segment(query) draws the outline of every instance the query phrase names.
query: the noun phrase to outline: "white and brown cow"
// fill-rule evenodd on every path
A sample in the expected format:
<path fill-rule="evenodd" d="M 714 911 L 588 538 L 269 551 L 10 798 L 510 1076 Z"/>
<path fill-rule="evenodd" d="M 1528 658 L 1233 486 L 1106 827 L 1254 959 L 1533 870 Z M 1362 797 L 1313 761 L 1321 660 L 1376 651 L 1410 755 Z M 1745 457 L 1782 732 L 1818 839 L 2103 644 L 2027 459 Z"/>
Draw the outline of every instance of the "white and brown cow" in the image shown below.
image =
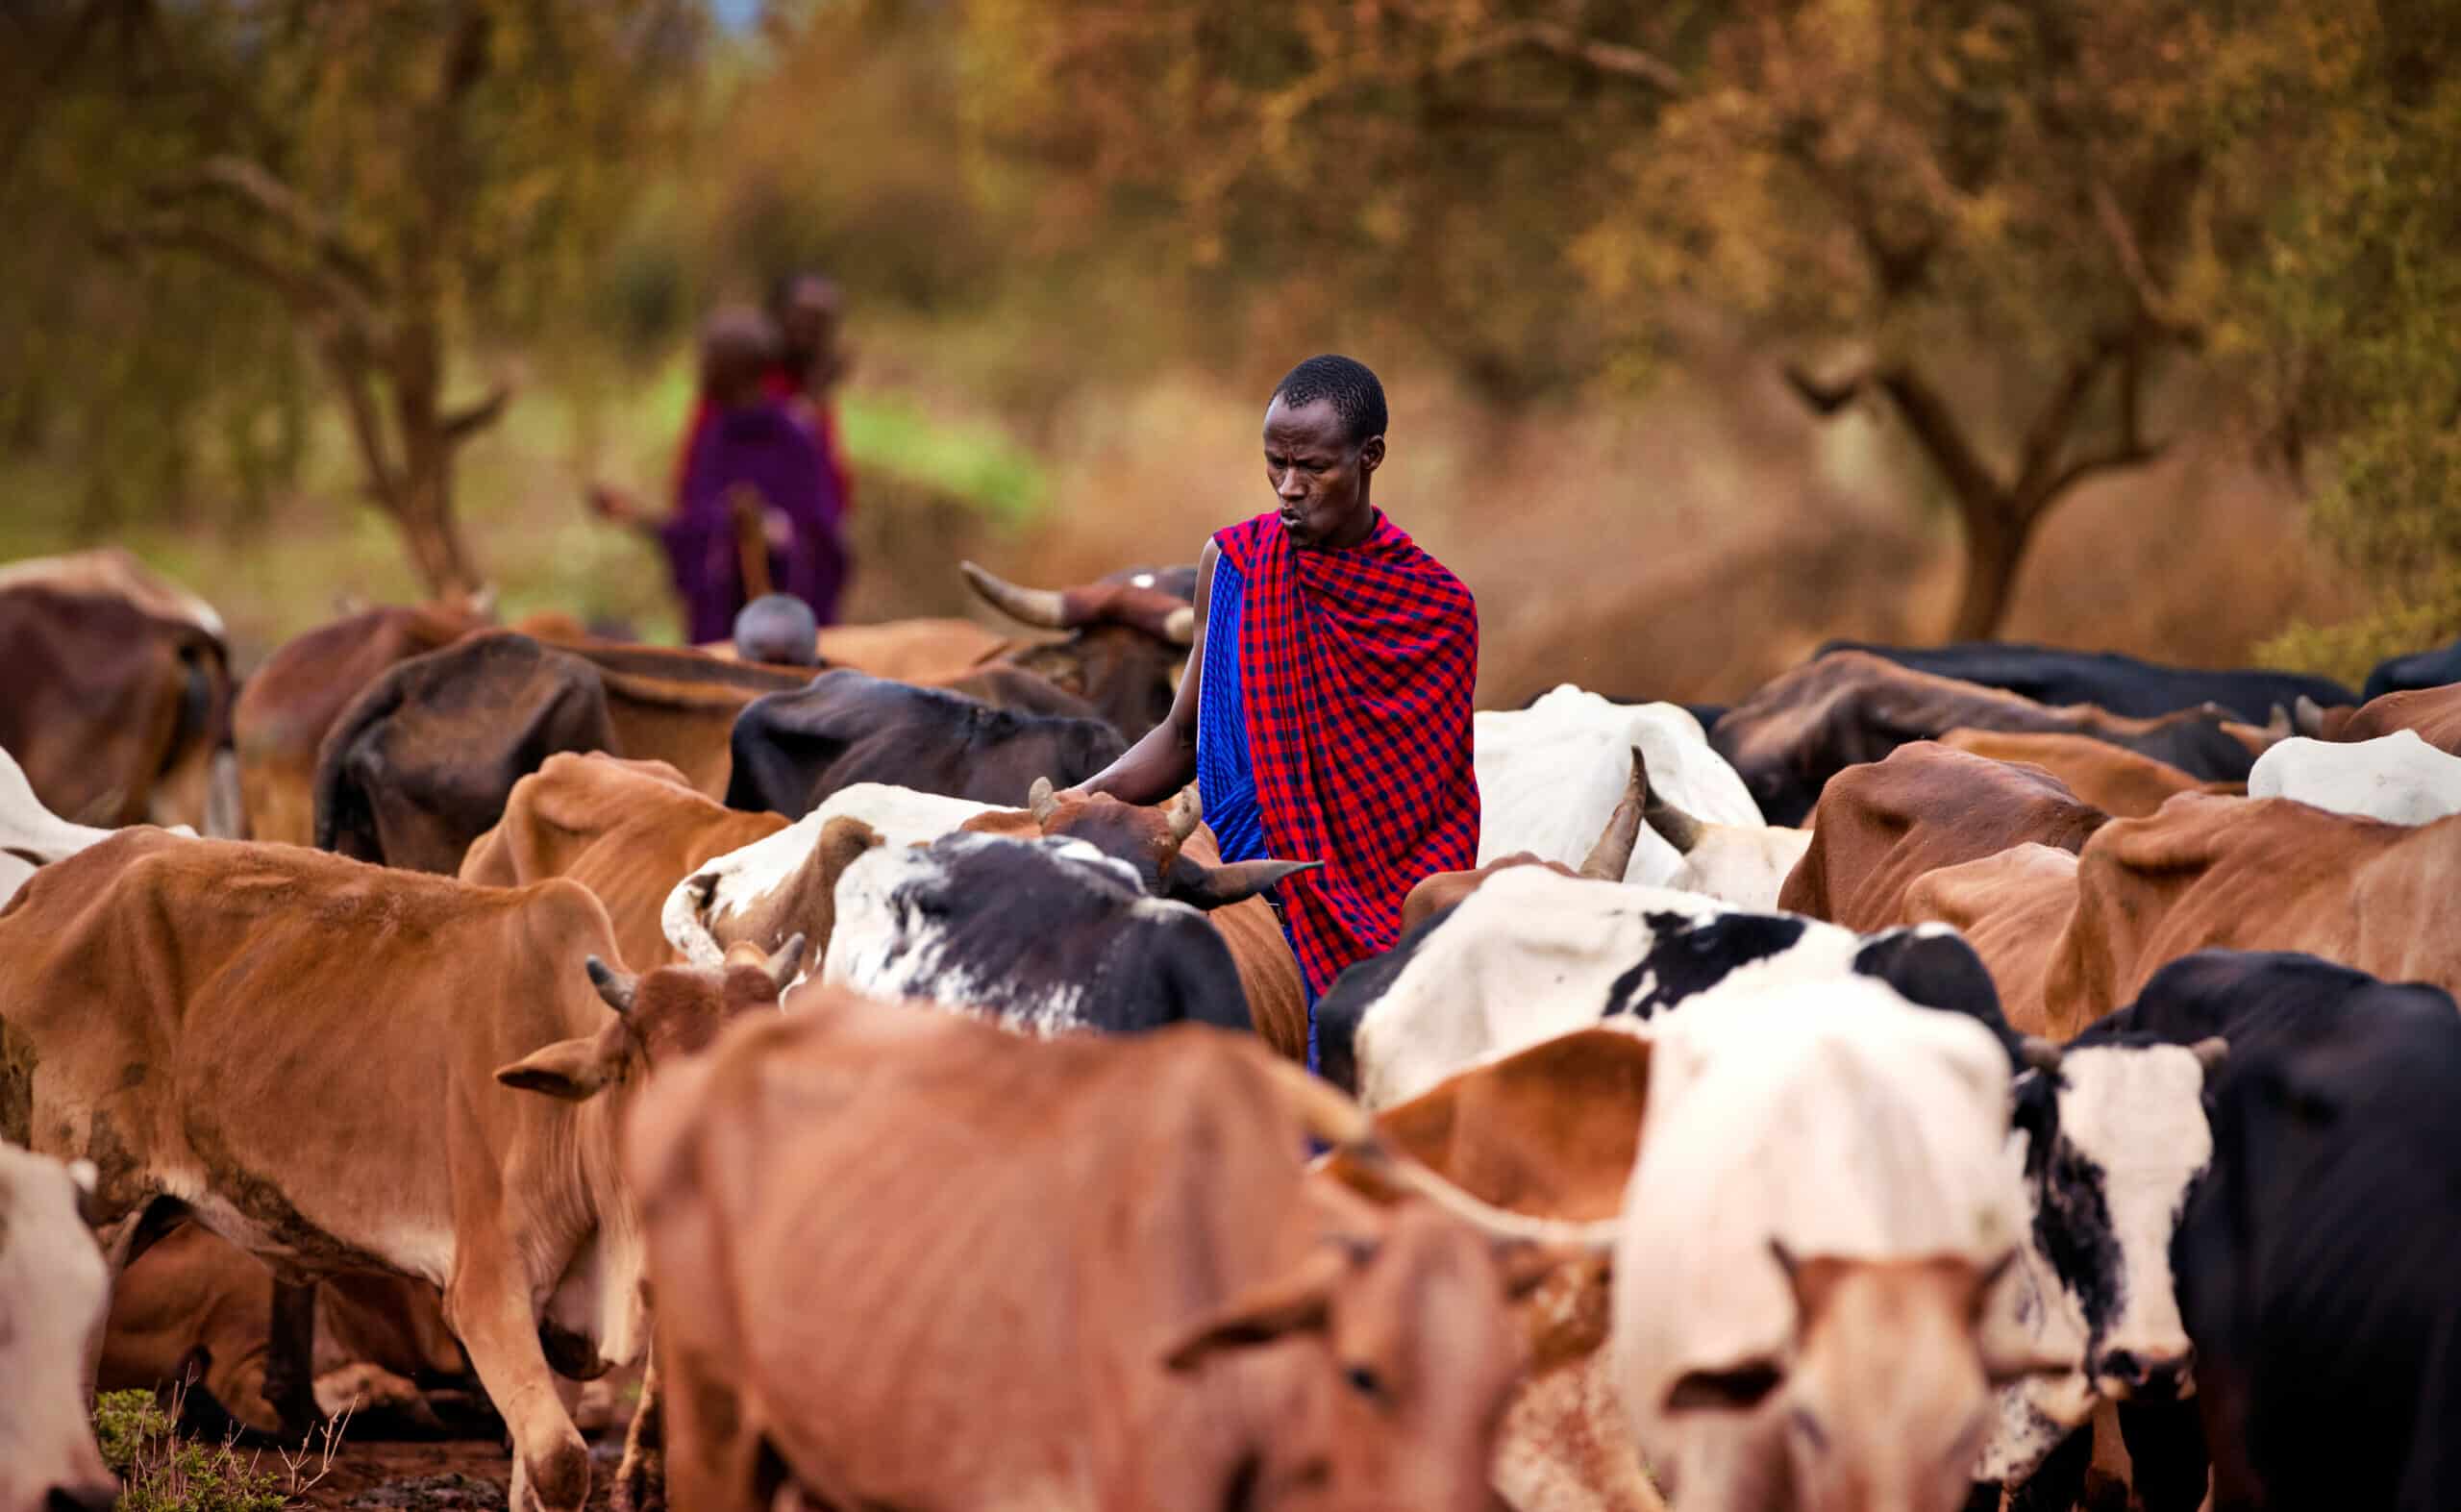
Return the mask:
<path fill-rule="evenodd" d="M 120 1491 L 101 1458 L 88 1416 L 85 1380 L 87 1360 L 100 1345 L 109 1289 L 107 1267 L 81 1215 L 94 1180 L 90 1166 L 75 1171 L 0 1140 L 0 1512 L 109 1512 Z M 5 1062 L 0 1062 L 0 1098 L 11 1090 Z"/>
<path fill-rule="evenodd" d="M 1951 1512 L 1967 1500 L 1974 1463 L 1992 1428 L 1991 1389 L 2037 1366 L 2001 1287 L 2025 1227 L 2004 1161 L 2009 1082 L 2004 1050 L 1982 1027 L 1954 1015 L 1916 1010 L 1879 982 L 1848 982 L 1814 991 L 1778 987 L 1720 1010 L 1677 1015 L 1656 1035 L 1639 1159 L 1625 1202 L 1615 1263 L 1612 1359 L 1635 1439 L 1676 1505 L 1688 1512 L 1887 1507 L 1894 1512 Z"/>

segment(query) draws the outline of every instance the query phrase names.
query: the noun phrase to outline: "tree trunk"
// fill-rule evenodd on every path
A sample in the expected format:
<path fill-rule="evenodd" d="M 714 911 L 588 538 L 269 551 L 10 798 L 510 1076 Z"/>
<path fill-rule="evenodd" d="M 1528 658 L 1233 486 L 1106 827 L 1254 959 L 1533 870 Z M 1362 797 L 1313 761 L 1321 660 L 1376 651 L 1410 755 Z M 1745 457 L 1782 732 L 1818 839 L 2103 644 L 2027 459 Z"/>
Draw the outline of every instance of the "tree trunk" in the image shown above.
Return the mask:
<path fill-rule="evenodd" d="M 1960 512 L 1964 525 L 1965 573 L 1950 636 L 1952 641 L 1995 639 L 2004 619 L 2032 530 L 2032 520 L 2004 500 L 1996 498 L 1962 503 Z"/>
<path fill-rule="evenodd" d="M 406 438 L 406 465 L 400 505 L 389 511 L 403 534 L 413 564 L 431 595 L 441 599 L 474 594 L 482 585 L 451 502 L 453 448 L 440 437 L 422 439 Z"/>

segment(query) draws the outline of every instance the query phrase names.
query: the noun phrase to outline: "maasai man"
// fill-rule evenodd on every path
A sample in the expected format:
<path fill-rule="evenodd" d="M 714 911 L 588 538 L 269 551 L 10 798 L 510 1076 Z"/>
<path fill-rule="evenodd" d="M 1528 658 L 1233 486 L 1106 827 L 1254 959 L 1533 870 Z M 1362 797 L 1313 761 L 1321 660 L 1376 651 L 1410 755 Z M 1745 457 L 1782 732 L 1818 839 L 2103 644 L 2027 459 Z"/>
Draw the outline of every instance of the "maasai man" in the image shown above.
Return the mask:
<path fill-rule="evenodd" d="M 703 334 L 703 386 L 711 418 L 693 433 L 684 463 L 677 512 L 663 522 L 646 520 L 620 491 L 593 488 L 589 502 L 603 516 L 653 533 L 664 548 L 685 613 L 687 641 L 698 645 L 729 638 L 735 614 L 756 592 L 775 588 L 804 601 L 822 624 L 833 621 L 847 564 L 840 530 L 841 509 L 825 450 L 800 402 L 773 394 L 768 380 L 780 345 L 774 326 L 758 311 L 729 308 L 712 316 Z M 748 581 L 747 568 L 768 580 L 766 585 Z"/>
<path fill-rule="evenodd" d="M 1472 702 L 1477 661 L 1477 609 L 1468 588 L 1371 503 L 1371 480 L 1385 456 L 1386 402 L 1376 375 L 1350 358 L 1320 355 L 1298 365 L 1276 386 L 1264 418 L 1264 459 L 1278 508 L 1215 533 L 1200 554 L 1196 592 L 1197 636 L 1169 718 L 1080 789 L 1140 804 L 1159 802 L 1194 777 L 1225 859 L 1321 859 L 1323 868 L 1280 882 L 1276 901 L 1308 991 L 1310 1067 L 1316 1062 L 1314 1003 L 1344 969 L 1397 943 L 1404 897 L 1425 876 L 1476 865 L 1480 807 L 1473 766 Z"/>

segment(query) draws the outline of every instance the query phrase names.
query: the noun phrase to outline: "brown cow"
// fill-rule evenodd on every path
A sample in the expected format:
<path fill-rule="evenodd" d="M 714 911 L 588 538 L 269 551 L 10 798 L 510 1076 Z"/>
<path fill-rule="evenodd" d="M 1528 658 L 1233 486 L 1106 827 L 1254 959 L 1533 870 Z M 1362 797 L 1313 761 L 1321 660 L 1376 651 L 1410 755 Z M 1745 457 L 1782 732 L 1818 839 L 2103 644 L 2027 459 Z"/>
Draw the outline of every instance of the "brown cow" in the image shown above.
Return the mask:
<path fill-rule="evenodd" d="M 1413 886 L 1405 899 L 1402 923 L 1405 935 L 1424 921 L 1459 904 L 1497 871 L 1534 864 L 1571 878 L 1621 882 L 1628 868 L 1650 795 L 1645 756 L 1637 746 L 1631 750 L 1631 772 L 1625 791 L 1580 867 L 1574 869 L 1527 852 L 1506 855 L 1472 870 L 1432 874 Z"/>
<path fill-rule="evenodd" d="M 554 1374 L 585 1379 L 637 1354 L 643 1344 L 636 1227 L 616 1166 L 615 1132 L 649 1072 L 709 1042 L 726 1017 L 773 1005 L 787 967 L 663 968 L 635 979 L 603 963 L 617 953 L 604 907 L 582 885 L 562 879 L 511 890 L 384 870 L 294 847 L 176 838 L 140 828 L 43 868 L 0 913 L 0 1133 L 45 1153 L 94 1160 L 114 1268 L 124 1268 L 172 1218 L 193 1217 L 298 1284 L 330 1274 L 373 1270 L 442 1287 L 445 1315 L 512 1434 L 514 1512 L 581 1507 L 591 1478 L 586 1450 L 552 1388 Z"/>
<path fill-rule="evenodd" d="M 2245 784 L 2202 783 L 2176 767 L 2089 735 L 2060 733 L 2031 733 L 1956 729 L 1939 737 L 1942 745 L 2005 762 L 2041 768 L 2063 781 L 2079 800 L 2114 817 L 2140 817 L 2150 814 L 2174 794 L 2183 791 L 2222 791 L 2244 797 Z"/>
<path fill-rule="evenodd" d="M 269 1435 L 285 1430 L 283 1416 L 265 1395 L 275 1280 L 265 1266 L 205 1227 L 183 1223 L 127 1268 L 113 1288 L 98 1383 L 100 1390 L 152 1390 L 202 1367 L 197 1383 L 233 1421 Z M 444 1322 L 435 1287 L 390 1277 L 337 1276 L 316 1287 L 312 1394 L 324 1417 L 394 1412 L 420 1427 L 439 1425 L 416 1384 L 420 1377 L 464 1376 L 468 1362 Z"/>
<path fill-rule="evenodd" d="M 248 679 L 236 703 L 234 725 L 252 837 L 306 846 L 313 840 L 313 790 L 318 751 L 328 731 L 349 705 L 385 670 L 409 658 L 452 643 L 488 625 L 481 609 L 456 603 L 374 607 L 311 630 L 278 647 Z"/>
<path fill-rule="evenodd" d="M 1953 729 L 2076 733 L 2108 741 L 2177 766 L 2200 781 L 2244 781 L 2254 756 L 2248 747 L 2223 728 L 2226 717 L 2210 708 L 2148 719 L 2121 717 L 2090 705 L 2048 706 L 2015 694 L 1905 668 L 1870 653 L 1846 651 L 1819 657 L 1775 679 L 1717 721 L 1710 742 L 1734 767 L 1772 824 L 1798 824 L 1809 813 L 1827 779 L 1851 765 L 1877 760 L 1904 742 L 1936 738 Z"/>
<path fill-rule="evenodd" d="M 126 553 L 114 549 L 21 561 L 0 568 L 0 746 L 14 756 L 45 807 L 72 823 L 109 828 L 148 822 L 198 826 L 211 833 L 236 835 L 245 826 L 236 763 L 229 753 L 233 681 L 222 621 L 209 605 L 153 574 Z"/>
<path fill-rule="evenodd" d="M 1616 1217 L 1634 1164 L 1648 1090 L 1651 1042 L 1611 1029 L 1583 1029 L 1476 1067 L 1375 1116 L 1381 1139 L 1473 1196 L 1499 1208 L 1545 1218 L 1590 1222 Z M 1501 1427 L 1490 1476 L 1500 1497 L 1523 1512 L 1661 1512 L 1664 1504 L 1643 1468 L 1612 1384 L 1604 1350 L 1609 1298 L 1603 1266 L 1567 1266 L 1524 1304 L 1531 1337 L 1531 1368 L 1517 1387 Z M 1399 1195 L 1380 1169 L 1338 1152 L 1324 1158 L 1322 1174 L 1380 1201 Z"/>
<path fill-rule="evenodd" d="M 475 838 L 501 819 L 514 783 L 558 751 L 600 751 L 672 765 L 697 790 L 715 796 L 725 790 L 731 770 L 730 738 L 736 714 L 758 696 L 804 686 L 805 674 L 670 649 L 606 644 L 550 646 L 510 632 L 487 632 L 404 661 L 383 673 L 336 722 L 320 754 L 315 791 L 315 844 L 352 857 L 412 870 L 456 873 Z"/>
<path fill-rule="evenodd" d="M 1180 675 L 1195 637 L 1194 569 L 1131 569 L 1108 575 L 1095 582 L 1062 590 L 1030 589 L 1005 581 L 968 561 L 960 569 L 975 591 L 993 607 L 1029 627 L 1069 632 L 1063 641 L 1010 643 L 993 657 L 1040 675 L 1089 704 L 1131 744 L 1168 716 Z"/>
<path fill-rule="evenodd" d="M 672 1504 L 701 1512 L 766 1512 L 776 1497 L 830 1505 L 1484 1509 L 1493 1427 L 1522 1353 L 1504 1304 L 1510 1281 L 1484 1237 L 1421 1202 L 1383 1211 L 1302 1172 L 1303 1116 L 1270 1054 L 1245 1038 L 1182 1028 L 1138 1037 L 1025 1041 L 969 1019 L 807 987 L 783 1018 L 734 1033 L 649 1091 L 626 1142 L 648 1237 Z"/>
<path fill-rule="evenodd" d="M 1900 913 L 1906 924 L 1938 923 L 1955 928 L 1982 960 L 1995 984 L 2004 1017 L 2015 1032 L 2065 1043 L 2088 1027 L 2088 1021 L 2051 1020 L 2045 1002 L 2045 983 L 2059 936 L 2076 905 L 2077 858 L 2075 852 L 2027 842 L 1991 855 L 1924 873 L 1906 890 Z"/>
<path fill-rule="evenodd" d="M 2461 992 L 2461 958 L 2450 910 L 2461 892 L 2461 814 L 2415 827 L 2335 813 L 2285 799 L 2242 799 L 2183 793 L 2149 819 L 2114 821 L 2080 852 L 2076 907 L 2056 943 L 2044 990 L 2052 1024 L 2089 1024 L 2132 1000 L 2161 965 L 2205 948 L 2305 952 L 2395 981 L 2422 981 Z"/>
<path fill-rule="evenodd" d="M 517 886 L 563 876 L 586 885 L 606 905 L 624 961 L 637 970 L 684 960 L 662 930 L 661 912 L 671 889 L 700 864 L 788 828 L 783 816 L 733 811 L 692 789 L 678 770 L 661 762 L 627 760 L 601 753 L 558 753 L 513 785 L 502 821 L 472 843 L 458 874 L 462 881 L 485 886 Z"/>
<path fill-rule="evenodd" d="M 2028 841 L 2074 852 L 2110 817 L 2079 800 L 2060 780 L 2040 768 L 2015 765 L 1926 741 L 1901 746 L 1882 760 L 1850 767 L 1828 781 L 1815 812 L 1812 843 L 1779 893 L 1778 907 L 1868 932 L 1904 924 L 1906 891 L 1926 873 L 1995 855 Z"/>
<path fill-rule="evenodd" d="M 2327 711 L 2322 725 L 2325 737 L 2350 743 L 2374 738 L 2402 730 L 2411 730 L 2430 745 L 2449 754 L 2461 756 L 2461 683 L 2434 688 L 2399 690 L 2381 695 L 2338 720 L 2329 717 L 2339 710 Z"/>

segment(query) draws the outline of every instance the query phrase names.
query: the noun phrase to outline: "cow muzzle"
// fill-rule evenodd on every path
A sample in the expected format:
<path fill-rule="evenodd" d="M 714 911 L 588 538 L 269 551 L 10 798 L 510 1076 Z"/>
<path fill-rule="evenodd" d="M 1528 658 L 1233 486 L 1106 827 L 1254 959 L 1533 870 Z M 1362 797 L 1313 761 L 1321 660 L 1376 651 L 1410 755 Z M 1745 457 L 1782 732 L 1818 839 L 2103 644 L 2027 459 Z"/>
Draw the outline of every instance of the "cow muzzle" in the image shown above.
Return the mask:
<path fill-rule="evenodd" d="M 2112 1400 L 2181 1400 L 2194 1395 L 2193 1351 L 2157 1355 L 2121 1349 L 2107 1351 L 2097 1361 L 2093 1374 L 2098 1386 Z"/>

